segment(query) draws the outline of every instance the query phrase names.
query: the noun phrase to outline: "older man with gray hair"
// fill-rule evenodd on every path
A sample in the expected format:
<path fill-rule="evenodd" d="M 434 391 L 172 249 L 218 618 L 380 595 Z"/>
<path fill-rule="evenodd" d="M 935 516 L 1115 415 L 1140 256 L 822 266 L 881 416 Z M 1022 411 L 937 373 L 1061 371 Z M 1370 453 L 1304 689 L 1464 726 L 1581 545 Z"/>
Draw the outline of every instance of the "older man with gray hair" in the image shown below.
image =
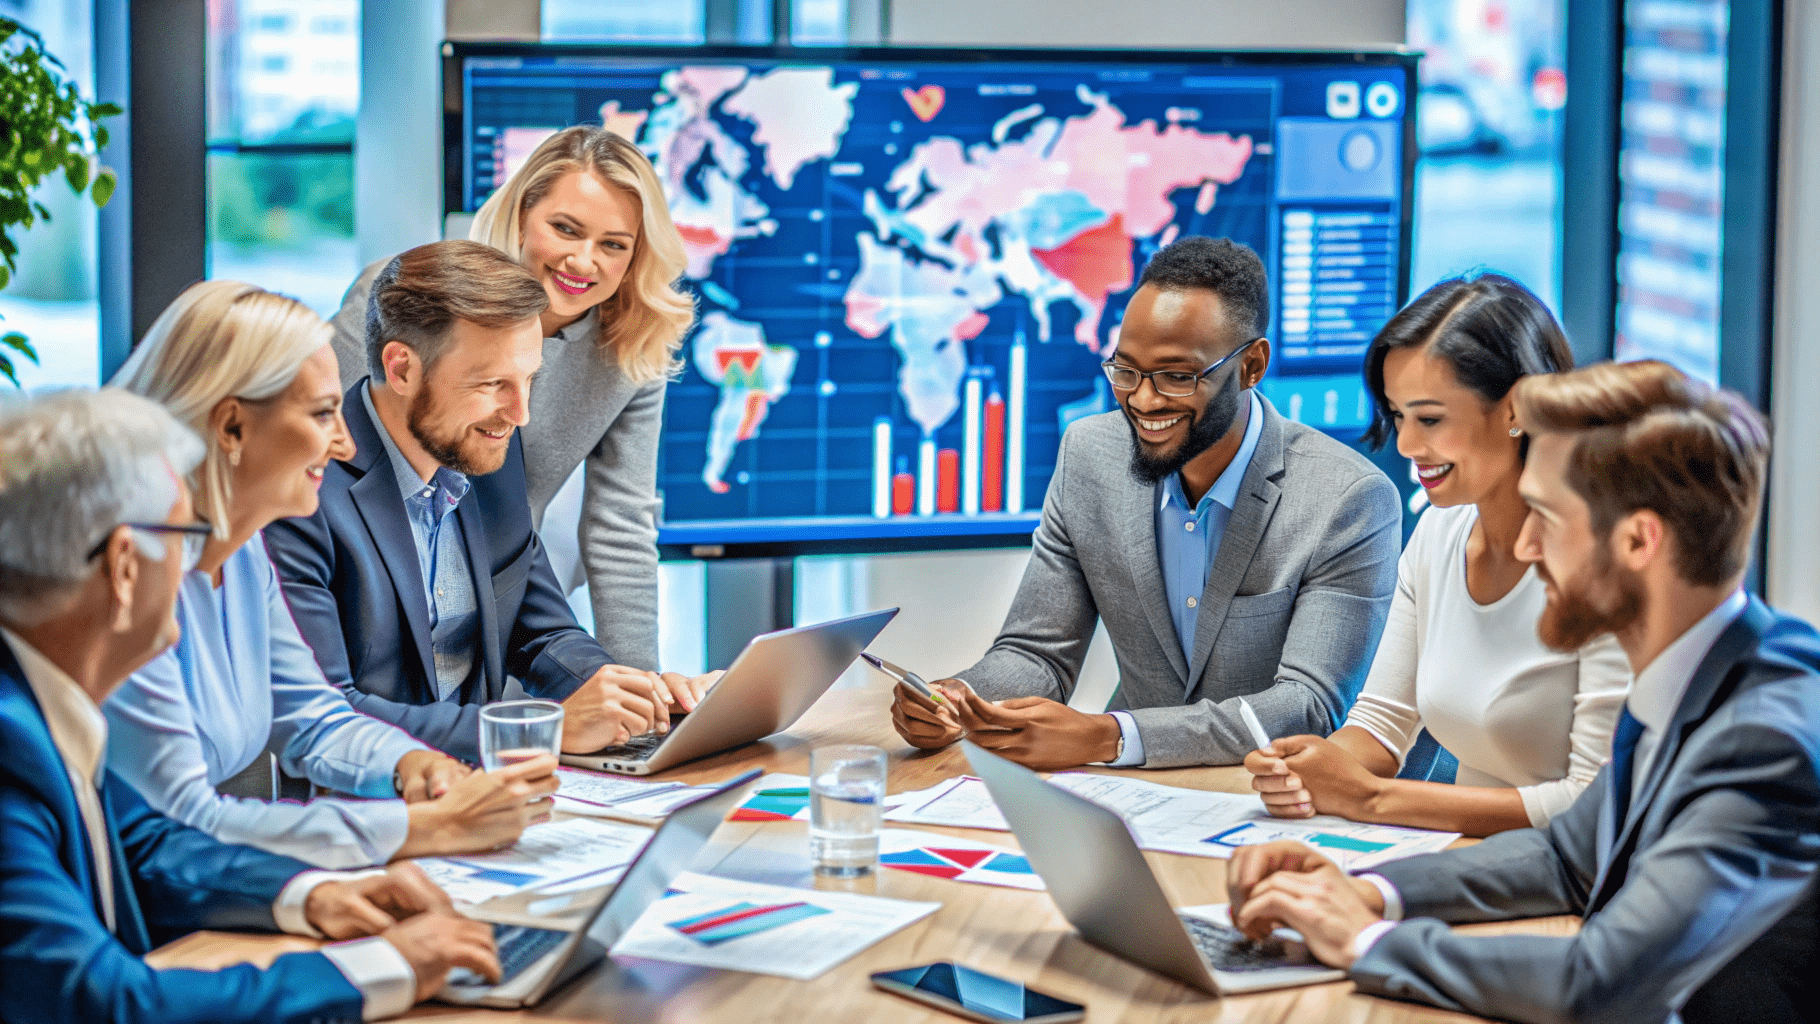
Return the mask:
<path fill-rule="evenodd" d="M 300 861 L 222 842 L 158 815 L 104 766 L 107 724 L 98 707 L 127 676 L 176 640 L 178 627 L 172 612 L 181 576 L 194 566 L 208 528 L 195 523 L 184 478 L 202 456 L 201 442 L 155 403 L 119 390 L 71 391 L 0 406 L 0 834 L 0 1001 L 9 1017 L 39 1021 L 354 1021 L 395 1015 L 439 988 L 454 965 L 498 976 L 489 928 L 452 914 L 447 897 L 413 866 L 354 874 L 313 871 Z M 153 969 L 142 959 L 156 941 L 199 928 L 274 929 L 347 941 L 280 957 L 266 970 L 247 965 L 211 972 Z"/>

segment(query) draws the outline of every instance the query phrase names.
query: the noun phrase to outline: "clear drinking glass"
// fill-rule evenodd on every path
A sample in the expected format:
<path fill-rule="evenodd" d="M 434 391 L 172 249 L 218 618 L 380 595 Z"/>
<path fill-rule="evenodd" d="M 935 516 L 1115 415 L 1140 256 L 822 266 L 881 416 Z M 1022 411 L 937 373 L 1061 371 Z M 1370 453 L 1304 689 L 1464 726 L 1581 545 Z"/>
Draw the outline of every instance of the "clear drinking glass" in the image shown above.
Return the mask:
<path fill-rule="evenodd" d="M 564 710 L 560 704 L 548 700 L 526 699 L 487 704 L 481 708 L 479 745 L 483 767 L 491 771 L 547 753 L 559 756 Z"/>
<path fill-rule="evenodd" d="M 881 748 L 862 745 L 843 745 L 817 748 L 811 754 L 810 845 L 816 874 L 840 877 L 852 877 L 870 874 L 877 864 L 883 799 L 886 791 L 886 754 Z"/>

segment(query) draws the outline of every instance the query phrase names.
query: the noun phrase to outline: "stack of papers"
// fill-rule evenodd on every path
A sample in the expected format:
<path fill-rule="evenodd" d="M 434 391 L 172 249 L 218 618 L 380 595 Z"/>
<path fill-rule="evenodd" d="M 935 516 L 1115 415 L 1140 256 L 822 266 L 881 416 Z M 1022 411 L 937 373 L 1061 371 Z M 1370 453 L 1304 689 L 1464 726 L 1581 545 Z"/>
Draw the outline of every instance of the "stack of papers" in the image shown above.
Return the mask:
<path fill-rule="evenodd" d="M 660 782 L 560 766 L 556 772 L 560 786 L 554 800 L 556 809 L 572 814 L 657 820 L 662 819 L 678 806 L 715 790 L 713 785 L 690 786 L 679 782 Z"/>
<path fill-rule="evenodd" d="M 796 889 L 687 873 L 673 882 L 672 893 L 649 907 L 613 949 L 612 954 L 809 980 L 939 908 L 940 904 L 912 902 L 855 894 Z"/>
<path fill-rule="evenodd" d="M 530 889 L 553 894 L 613 883 L 654 833 L 649 827 L 579 818 L 529 826 L 514 847 L 496 853 L 420 858 L 413 861 L 454 900 L 472 904 Z"/>
<path fill-rule="evenodd" d="M 1441 850 L 1461 834 L 1357 823 L 1328 815 L 1299 820 L 1271 818 L 1258 796 L 1185 789 L 1126 777 L 1075 772 L 1055 774 L 1048 782 L 1111 809 L 1125 819 L 1140 847 L 1156 851 L 1221 858 L 1229 857 L 1235 848 L 1278 839 L 1293 839 L 1314 846 L 1346 870 L 1360 870 L 1395 859 Z M 884 816 L 889 821 L 1008 831 L 1009 827 L 981 779 L 967 775 L 915 794 Z"/>

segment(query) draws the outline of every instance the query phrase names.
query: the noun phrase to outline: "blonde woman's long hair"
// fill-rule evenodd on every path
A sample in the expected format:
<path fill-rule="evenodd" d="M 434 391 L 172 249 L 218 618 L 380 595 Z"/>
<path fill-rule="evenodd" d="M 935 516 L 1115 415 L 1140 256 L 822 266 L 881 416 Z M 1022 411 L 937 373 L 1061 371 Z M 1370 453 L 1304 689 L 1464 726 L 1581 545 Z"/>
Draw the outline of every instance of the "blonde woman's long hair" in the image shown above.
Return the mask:
<path fill-rule="evenodd" d="M 688 264 L 683 244 L 671 218 L 661 181 L 646 156 L 631 142 L 602 126 L 585 124 L 567 128 L 546 139 L 477 212 L 468 237 L 492 246 L 524 262 L 523 219 L 530 208 L 543 199 L 561 176 L 572 171 L 590 171 L 636 198 L 641 206 L 641 229 L 627 272 L 615 294 L 599 305 L 602 345 L 612 351 L 622 372 L 635 383 L 643 384 L 673 375 L 681 366 L 675 355 L 695 317 L 694 299 L 674 286 Z"/>
<path fill-rule="evenodd" d="M 183 292 L 161 313 L 111 384 L 158 402 L 203 438 L 208 452 L 191 477 L 197 512 L 212 525 L 217 539 L 228 536 L 232 470 L 212 423 L 218 406 L 229 397 L 256 402 L 276 397 L 291 385 L 305 361 L 330 341 L 332 330 L 314 311 L 296 300 L 240 281 L 215 280 L 196 283 Z"/>

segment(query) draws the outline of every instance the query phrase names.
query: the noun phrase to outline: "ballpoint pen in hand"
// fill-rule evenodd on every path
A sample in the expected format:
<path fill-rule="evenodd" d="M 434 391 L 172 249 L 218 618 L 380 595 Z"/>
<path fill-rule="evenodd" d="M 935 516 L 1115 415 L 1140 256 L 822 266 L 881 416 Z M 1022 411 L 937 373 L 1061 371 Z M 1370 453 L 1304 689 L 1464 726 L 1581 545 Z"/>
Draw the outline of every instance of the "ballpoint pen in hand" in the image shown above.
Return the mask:
<path fill-rule="evenodd" d="M 1240 710 L 1241 717 L 1251 734 L 1258 750 L 1262 750 L 1269 747 L 1273 741 L 1253 709 L 1243 698 L 1239 698 Z"/>
<path fill-rule="evenodd" d="M 928 698 L 938 705 L 947 705 L 949 702 L 929 684 L 914 672 L 910 672 L 867 652 L 861 652 L 860 657 L 876 669 L 897 681 L 907 685 L 920 694 Z"/>

